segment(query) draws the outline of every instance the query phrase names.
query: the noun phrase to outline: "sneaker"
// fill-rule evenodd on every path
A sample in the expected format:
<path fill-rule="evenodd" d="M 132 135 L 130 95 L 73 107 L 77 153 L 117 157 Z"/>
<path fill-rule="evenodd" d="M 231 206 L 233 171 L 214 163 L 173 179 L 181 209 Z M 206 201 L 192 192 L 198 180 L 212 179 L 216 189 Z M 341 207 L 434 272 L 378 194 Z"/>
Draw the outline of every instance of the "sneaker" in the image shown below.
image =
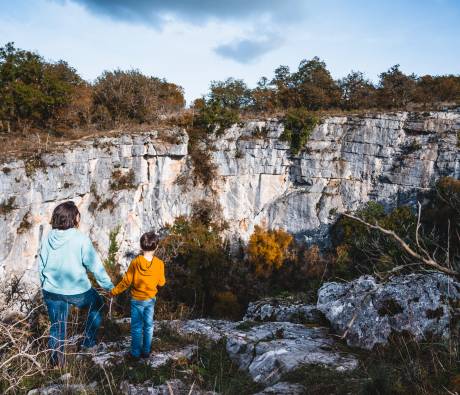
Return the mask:
<path fill-rule="evenodd" d="M 148 359 L 149 359 L 151 354 L 150 352 L 148 353 L 143 353 L 141 354 L 141 358 Z"/>

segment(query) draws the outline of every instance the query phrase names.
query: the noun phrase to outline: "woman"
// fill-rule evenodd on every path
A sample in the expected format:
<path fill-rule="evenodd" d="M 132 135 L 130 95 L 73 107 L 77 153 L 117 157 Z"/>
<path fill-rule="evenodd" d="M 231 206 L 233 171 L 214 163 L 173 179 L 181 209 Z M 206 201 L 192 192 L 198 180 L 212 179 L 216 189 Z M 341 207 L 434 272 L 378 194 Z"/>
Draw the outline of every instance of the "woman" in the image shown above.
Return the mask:
<path fill-rule="evenodd" d="M 92 286 L 88 278 L 87 271 L 91 272 L 100 286 L 109 292 L 113 285 L 89 237 L 79 231 L 80 214 L 78 208 L 71 200 L 58 205 L 53 212 L 51 221 L 52 229 L 42 242 L 39 254 L 39 271 L 44 300 L 47 307 L 49 318 L 51 323 L 49 345 L 52 352 L 51 360 L 54 365 L 64 365 L 64 346 L 66 330 L 66 324 L 70 305 L 89 310 L 82 347 L 87 348 L 93 347 L 96 343 L 96 334 L 102 320 L 101 311 L 103 304 L 103 299 Z"/>

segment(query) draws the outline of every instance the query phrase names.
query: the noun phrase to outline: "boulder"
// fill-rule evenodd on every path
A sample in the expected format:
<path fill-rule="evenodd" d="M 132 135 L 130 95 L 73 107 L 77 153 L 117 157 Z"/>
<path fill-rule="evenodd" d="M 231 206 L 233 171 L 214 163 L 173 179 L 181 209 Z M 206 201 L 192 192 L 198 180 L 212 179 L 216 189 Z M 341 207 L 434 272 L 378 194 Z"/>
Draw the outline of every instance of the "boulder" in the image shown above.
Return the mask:
<path fill-rule="evenodd" d="M 268 298 L 258 301 L 249 303 L 246 314 L 243 319 L 253 321 L 263 321 L 261 322 L 271 321 L 301 323 L 309 323 L 321 321 L 322 316 L 321 312 L 317 309 L 316 305 L 307 304 L 289 299 L 285 298 Z"/>
<path fill-rule="evenodd" d="M 286 322 L 271 322 L 260 324 L 251 324 L 246 321 L 240 322 L 233 322 L 199 319 L 201 320 L 175 321 L 172 326 L 182 335 L 200 335 L 215 341 L 226 339 L 226 349 L 231 359 L 242 369 L 248 371 L 254 381 L 266 385 L 271 385 L 279 381 L 284 374 L 294 370 L 303 365 L 321 365 L 339 371 L 346 371 L 355 369 L 358 364 L 357 359 L 350 354 L 339 352 L 335 346 L 336 344 L 333 338 L 329 336 L 328 329 L 320 327 L 314 328 L 308 328 L 303 325 Z"/>
<path fill-rule="evenodd" d="M 326 317 L 330 322 L 333 328 L 340 334 L 344 334 L 348 345 L 371 350 L 377 344 L 386 344 L 391 333 L 407 333 L 419 340 L 432 336 L 447 338 L 450 332 L 452 310 L 449 301 L 458 301 L 460 297 L 460 284 L 452 278 L 440 273 L 427 273 L 396 276 L 384 283 L 380 283 L 372 276 L 366 275 L 347 283 L 330 282 L 325 284 L 319 289 L 317 307 Z"/>

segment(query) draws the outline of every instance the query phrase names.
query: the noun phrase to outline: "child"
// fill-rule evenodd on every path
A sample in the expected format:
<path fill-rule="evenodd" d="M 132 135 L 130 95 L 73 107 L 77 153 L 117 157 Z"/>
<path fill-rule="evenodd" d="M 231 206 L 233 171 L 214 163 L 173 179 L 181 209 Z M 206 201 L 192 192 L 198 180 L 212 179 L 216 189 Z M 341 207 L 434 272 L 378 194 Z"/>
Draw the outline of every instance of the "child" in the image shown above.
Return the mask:
<path fill-rule="evenodd" d="M 154 252 L 158 244 L 158 236 L 153 232 L 149 232 L 142 235 L 140 242 L 142 254 L 133 259 L 126 273 L 123 278 L 113 290 L 112 288 L 111 295 L 115 296 L 121 293 L 131 286 L 131 356 L 137 360 L 139 357 L 148 358 L 150 354 L 153 331 L 153 324 L 154 308 L 156 300 L 157 286 L 163 286 L 165 283 L 164 264 L 162 260 L 154 256 Z"/>

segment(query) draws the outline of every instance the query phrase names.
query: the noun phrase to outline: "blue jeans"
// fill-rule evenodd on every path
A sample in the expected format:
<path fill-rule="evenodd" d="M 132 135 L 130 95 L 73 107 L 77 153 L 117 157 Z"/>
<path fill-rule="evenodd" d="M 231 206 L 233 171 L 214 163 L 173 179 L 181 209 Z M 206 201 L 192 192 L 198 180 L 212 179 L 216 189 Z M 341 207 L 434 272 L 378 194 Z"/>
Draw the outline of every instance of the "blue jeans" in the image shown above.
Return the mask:
<path fill-rule="evenodd" d="M 135 357 L 139 357 L 143 354 L 149 354 L 151 350 L 151 346 L 153 333 L 153 326 L 154 310 L 156 298 L 154 298 L 147 300 L 139 300 L 131 299 L 131 354 Z"/>
<path fill-rule="evenodd" d="M 52 351 L 52 362 L 60 364 L 64 364 L 64 349 L 69 306 L 73 305 L 79 308 L 88 309 L 88 317 L 86 321 L 83 344 L 84 347 L 93 347 L 96 343 L 96 339 L 97 331 L 101 324 L 102 320 L 102 316 L 101 311 L 104 305 L 102 297 L 92 288 L 85 293 L 74 295 L 64 295 L 51 293 L 43 290 L 43 297 L 46 304 L 51 325 L 50 330 L 49 347 Z"/>

